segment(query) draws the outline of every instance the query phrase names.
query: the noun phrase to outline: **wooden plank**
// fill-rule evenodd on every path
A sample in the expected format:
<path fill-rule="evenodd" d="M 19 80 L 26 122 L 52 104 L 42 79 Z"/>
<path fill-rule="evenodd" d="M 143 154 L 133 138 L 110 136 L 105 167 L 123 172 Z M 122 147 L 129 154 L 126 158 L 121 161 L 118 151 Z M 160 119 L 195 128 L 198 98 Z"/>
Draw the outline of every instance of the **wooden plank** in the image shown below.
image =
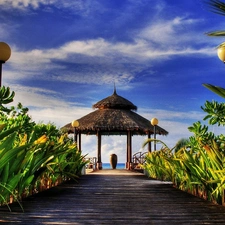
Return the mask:
<path fill-rule="evenodd" d="M 69 182 L 44 192 L 31 197 L 23 201 L 25 213 L 22 213 L 17 204 L 12 205 L 13 212 L 8 212 L 6 207 L 0 207 L 0 223 L 11 224 L 84 224 L 143 224 L 159 224 L 166 225 L 170 224 L 174 225 L 179 224 L 225 224 L 225 207 L 215 205 L 186 193 L 173 188 L 171 184 L 149 179 L 141 174 L 123 170 L 103 170 L 98 172 L 88 174 L 81 177 L 78 183 L 74 182 Z"/>

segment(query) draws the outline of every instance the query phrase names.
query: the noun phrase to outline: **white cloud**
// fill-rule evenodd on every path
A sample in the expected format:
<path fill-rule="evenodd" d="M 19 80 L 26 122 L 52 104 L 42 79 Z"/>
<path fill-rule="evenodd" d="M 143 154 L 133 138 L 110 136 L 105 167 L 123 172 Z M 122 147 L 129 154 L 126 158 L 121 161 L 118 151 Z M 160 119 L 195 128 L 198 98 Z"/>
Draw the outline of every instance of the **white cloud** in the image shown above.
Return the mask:
<path fill-rule="evenodd" d="M 138 109 L 139 113 L 141 113 L 144 117 L 149 118 L 156 117 L 156 114 L 159 121 L 169 120 L 188 120 L 186 119 L 192 120 L 196 120 L 199 118 L 203 118 L 205 115 L 205 113 L 197 111 L 193 111 L 183 112 L 173 110 L 152 109 L 150 110 L 151 114 L 149 113 L 149 109 L 141 108 Z"/>
<path fill-rule="evenodd" d="M 48 7 L 49 12 L 51 12 L 50 7 L 54 6 L 55 7 L 61 9 L 68 9 L 72 12 L 77 14 L 88 15 L 90 8 L 94 6 L 98 7 L 98 5 L 92 1 L 91 2 L 87 1 L 79 0 L 68 0 L 64 1 L 58 0 L 0 0 L 0 6 L 8 10 L 16 9 L 24 11 L 31 9 L 37 10 L 42 6 Z M 45 10 L 47 9 L 46 7 Z"/>
<path fill-rule="evenodd" d="M 52 108 L 56 108 L 60 106 L 62 108 L 66 106 L 67 105 L 65 102 L 61 101 L 59 101 L 59 99 L 52 97 L 54 96 L 54 92 L 52 91 L 51 93 L 50 91 L 38 88 L 26 88 L 25 86 L 23 87 L 14 89 L 13 85 L 12 87 L 11 85 L 11 90 L 15 90 L 15 94 L 16 93 L 14 101 L 17 102 L 21 102 L 24 106 L 29 107 L 34 107 L 43 108 L 43 109 L 47 107 Z"/>
<path fill-rule="evenodd" d="M 29 7 L 31 7 L 35 9 L 39 7 L 40 4 L 48 4 L 54 2 L 53 0 L 52 1 L 50 0 L 0 0 L 0 5 L 8 7 L 18 8 L 19 9 L 23 9 Z"/>
<path fill-rule="evenodd" d="M 89 56 L 96 56 L 100 57 L 104 56 L 108 53 L 109 53 L 112 48 L 112 44 L 108 42 L 101 38 L 97 39 L 96 39 L 84 41 L 73 41 L 68 43 L 61 47 L 61 52 L 65 52 L 68 54 L 81 54 Z"/>
<path fill-rule="evenodd" d="M 46 107 L 32 108 L 29 110 L 29 114 L 35 122 L 40 123 L 38 122 L 48 123 L 50 122 L 54 124 L 59 128 L 73 121 L 74 120 L 78 119 L 87 114 L 93 111 L 92 110 L 91 108 L 79 107 L 72 107 L 70 104 L 65 107 L 59 105 L 57 108 L 56 106 Z"/>
<path fill-rule="evenodd" d="M 61 127 L 73 120 L 81 117 L 86 114 L 90 113 L 92 111 L 91 105 L 90 108 L 82 107 L 80 103 L 72 102 L 66 102 L 61 98 L 53 97 L 58 95 L 59 93 L 40 88 L 30 88 L 23 86 L 15 85 L 10 86 L 11 91 L 15 91 L 16 95 L 15 95 L 13 103 L 10 105 L 17 105 L 18 102 L 21 102 L 23 106 L 29 108 L 29 114 L 34 121 L 47 123 L 49 122 L 54 123 L 57 127 Z"/>
<path fill-rule="evenodd" d="M 157 18 L 159 19 L 154 20 L 154 23 L 151 23 L 142 30 L 137 34 L 137 38 L 143 39 L 154 44 L 158 49 L 165 49 L 165 54 L 174 54 L 183 54 L 184 50 L 188 54 L 192 54 L 195 52 L 201 53 L 202 49 L 195 50 L 193 46 L 201 44 L 209 44 L 207 35 L 204 36 L 205 31 L 201 30 L 203 29 L 198 27 L 202 24 L 203 20 L 199 19 L 194 19 L 187 17 L 180 17 L 179 16 L 169 19 L 165 19 L 162 17 Z M 206 49 L 208 51 L 203 51 L 205 52 L 209 51 Z"/>
<path fill-rule="evenodd" d="M 194 43 L 202 44 L 206 42 L 204 36 L 201 32 L 194 31 L 195 26 L 202 21 L 178 16 L 169 20 L 165 20 L 161 17 L 141 30 L 137 30 L 133 35 L 133 42 L 122 42 L 120 41 L 114 42 L 101 38 L 82 40 L 74 40 L 67 42 L 56 48 L 47 48 L 43 49 L 39 48 L 23 51 L 18 46 L 12 45 L 12 56 L 8 62 L 11 66 L 11 70 L 5 72 L 8 73 L 7 79 L 15 80 L 37 76 L 43 79 L 54 79 L 82 83 L 107 83 L 112 82 L 112 74 L 114 80 L 123 83 L 129 83 L 134 79 L 136 74 L 146 68 L 146 64 L 149 68 L 154 62 L 154 60 L 166 60 L 176 56 L 186 56 L 190 55 L 195 56 L 211 56 L 216 54 L 215 48 L 207 47 L 195 47 Z M 51 4 L 59 4 L 59 1 L 31 0 L 26 0 L 8 1 L 0 0 L 0 4 L 28 5 Z M 72 70 L 67 65 L 68 63 L 85 64 L 81 71 Z M 65 8 L 72 4 L 82 8 L 82 1 L 68 2 L 63 2 Z M 159 11 L 165 6 L 160 4 Z M 58 75 L 63 73 L 63 77 Z M 45 75 L 50 73 L 51 76 Z M 93 76 L 96 78 L 94 81 Z"/>
<path fill-rule="evenodd" d="M 20 79 L 23 77 L 28 77 L 37 76 L 43 79 L 58 79 L 75 82 L 88 82 L 93 81 L 93 74 L 97 74 L 96 78 L 96 82 L 107 83 L 111 79 L 112 75 L 118 80 L 124 84 L 124 81 L 129 83 L 134 77 L 134 74 L 137 73 L 145 68 L 145 62 L 151 60 L 149 67 L 154 60 L 165 59 L 172 56 L 181 55 L 185 56 L 190 54 L 194 55 L 198 54 L 207 55 L 216 54 L 213 49 L 209 48 L 196 49 L 192 47 L 184 47 L 180 46 L 171 47 L 171 45 L 165 49 L 161 49 L 157 46 L 153 46 L 150 42 L 142 39 L 138 39 L 133 43 L 128 43 L 122 42 L 112 43 L 101 38 L 99 39 L 92 39 L 85 41 L 73 41 L 66 43 L 58 48 L 44 49 L 35 49 L 28 51 L 21 51 L 16 47 L 12 45 L 12 56 L 8 62 L 11 66 L 12 70 L 7 77 L 14 79 Z M 85 64 L 82 80 L 80 81 L 81 76 L 81 71 L 77 72 L 67 68 L 67 63 L 75 63 L 80 64 Z M 63 75 L 57 78 L 54 76 L 45 76 L 50 73 L 57 74 L 63 73 Z M 129 61 L 129 71 L 126 65 Z M 15 71 L 17 71 L 17 76 L 14 76 Z"/>

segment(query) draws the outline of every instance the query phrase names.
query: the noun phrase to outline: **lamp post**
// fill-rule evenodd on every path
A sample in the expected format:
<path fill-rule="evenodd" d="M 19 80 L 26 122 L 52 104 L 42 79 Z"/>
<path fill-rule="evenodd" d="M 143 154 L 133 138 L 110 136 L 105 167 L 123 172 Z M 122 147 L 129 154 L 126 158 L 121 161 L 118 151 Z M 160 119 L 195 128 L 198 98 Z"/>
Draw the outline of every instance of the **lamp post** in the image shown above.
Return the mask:
<path fill-rule="evenodd" d="M 77 120 L 73 120 L 75 121 L 72 121 L 71 125 L 72 125 L 73 128 L 74 126 L 74 142 L 76 143 L 77 142 L 77 138 L 76 129 L 79 125 L 79 122 Z"/>
<path fill-rule="evenodd" d="M 10 58 L 11 54 L 11 50 L 9 46 L 9 45 L 4 42 L 0 42 L 0 88 L 2 85 L 1 86 L 2 80 L 2 64 L 4 63 Z"/>
<path fill-rule="evenodd" d="M 158 123 L 158 119 L 156 118 L 152 118 L 151 123 L 154 127 L 154 139 L 156 139 L 156 126 Z M 156 141 L 154 141 L 154 151 L 156 151 Z"/>

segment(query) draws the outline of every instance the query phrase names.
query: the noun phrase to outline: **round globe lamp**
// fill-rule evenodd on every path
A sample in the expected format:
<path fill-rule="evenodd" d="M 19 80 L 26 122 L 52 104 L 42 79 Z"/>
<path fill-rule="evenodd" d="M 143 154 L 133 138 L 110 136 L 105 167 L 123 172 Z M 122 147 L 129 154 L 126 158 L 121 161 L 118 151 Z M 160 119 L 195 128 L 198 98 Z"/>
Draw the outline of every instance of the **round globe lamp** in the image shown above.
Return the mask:
<path fill-rule="evenodd" d="M 7 44 L 4 42 L 0 42 L 0 86 L 1 88 L 2 72 L 2 64 L 4 63 L 10 58 L 11 54 L 11 49 L 8 44 Z"/>
<path fill-rule="evenodd" d="M 8 44 L 7 44 L 4 42 L 0 42 L 0 61 L 4 63 L 10 58 L 11 54 L 11 49 Z"/>
<path fill-rule="evenodd" d="M 79 122 L 77 120 L 73 120 L 75 121 L 72 121 L 71 125 L 73 126 L 71 127 L 77 128 L 79 126 Z"/>
<path fill-rule="evenodd" d="M 158 124 L 158 119 L 156 118 L 152 118 L 151 123 L 154 127 L 155 126 Z"/>
<path fill-rule="evenodd" d="M 220 60 L 225 63 L 225 42 L 223 43 L 222 44 L 218 46 L 217 50 L 217 54 Z"/>

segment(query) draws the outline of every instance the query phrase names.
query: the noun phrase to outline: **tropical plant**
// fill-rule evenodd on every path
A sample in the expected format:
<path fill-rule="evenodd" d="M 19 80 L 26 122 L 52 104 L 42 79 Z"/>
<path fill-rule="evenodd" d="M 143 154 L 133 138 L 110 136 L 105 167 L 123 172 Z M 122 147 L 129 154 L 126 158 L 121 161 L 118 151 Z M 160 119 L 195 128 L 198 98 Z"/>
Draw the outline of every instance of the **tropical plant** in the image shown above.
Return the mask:
<path fill-rule="evenodd" d="M 0 199 L 0 205 L 10 203 L 14 201 L 18 201 L 27 196 L 42 190 L 49 188 L 69 179 L 77 179 L 81 172 L 82 168 L 85 164 L 84 157 L 73 142 L 66 134 L 62 134 L 53 124 L 37 124 L 33 122 L 28 114 L 28 109 L 23 107 L 20 102 L 16 107 L 7 108 L 5 105 L 11 102 L 14 92 L 10 94 L 10 88 L 1 87 L 0 90 L 0 106 L 2 106 L 0 112 L 1 116 L 0 121 Z M 7 93 L 5 93 L 7 88 Z"/>
<path fill-rule="evenodd" d="M 176 153 L 172 153 L 172 149 L 164 148 L 159 151 L 151 153 L 146 157 L 146 164 L 144 167 L 150 177 L 162 180 L 169 180 L 173 182 L 174 186 L 180 189 L 220 204 L 224 204 L 224 180 L 225 172 L 222 161 L 224 154 L 218 150 L 218 148 L 215 142 L 211 142 L 212 146 L 204 145 L 199 141 L 198 152 L 196 146 L 192 149 L 182 149 Z"/>
<path fill-rule="evenodd" d="M 203 125 L 199 122 L 195 122 L 189 129 L 194 135 L 187 140 L 180 140 L 174 148 L 170 149 L 164 144 L 160 151 L 149 153 L 146 158 L 146 163 L 144 167 L 147 173 L 151 177 L 163 180 L 168 180 L 172 181 L 175 187 L 214 202 L 225 205 L 225 197 L 224 193 L 225 185 L 225 136 L 221 134 L 217 136 L 213 133 L 208 131 L 208 126 Z M 145 141 L 144 146 L 149 142 L 156 141 L 153 139 L 149 139 Z M 157 142 L 161 142 L 158 139 Z M 177 149 L 179 145 L 180 149 Z"/>
<path fill-rule="evenodd" d="M 3 87 L 0 88 L 0 111 L 3 112 L 9 112 L 10 110 L 3 105 L 8 104 L 12 102 L 15 95 L 15 92 L 10 92 L 10 88 L 8 87 L 3 86 Z"/>

